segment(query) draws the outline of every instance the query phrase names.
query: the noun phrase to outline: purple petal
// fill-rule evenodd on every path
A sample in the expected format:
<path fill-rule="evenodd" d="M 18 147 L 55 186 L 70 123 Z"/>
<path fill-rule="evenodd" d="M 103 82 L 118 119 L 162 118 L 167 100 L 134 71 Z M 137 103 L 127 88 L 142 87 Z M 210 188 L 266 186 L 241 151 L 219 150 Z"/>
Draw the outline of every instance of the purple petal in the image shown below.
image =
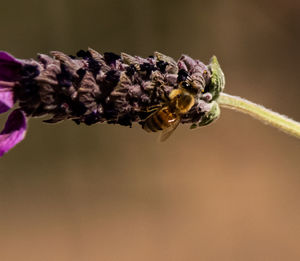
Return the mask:
<path fill-rule="evenodd" d="M 9 110 L 9 109 L 13 107 L 14 103 L 13 91 L 11 87 L 8 87 L 4 86 L 4 82 L 2 85 L 0 80 L 0 114 L 5 112 Z"/>
<path fill-rule="evenodd" d="M 189 71 L 195 67 L 196 63 L 196 61 L 190 57 L 186 55 L 182 55 L 180 59 L 180 60 L 184 62 L 188 69 L 188 71 Z"/>
<path fill-rule="evenodd" d="M 14 104 L 13 89 L 11 88 L 15 85 L 12 83 L 18 80 L 19 80 L 21 67 L 22 67 L 22 62 L 11 55 L 5 52 L 0 51 L 0 114 L 5 112 L 12 108 Z"/>
<path fill-rule="evenodd" d="M 0 51 L 0 81 L 7 81 L 12 82 L 18 80 L 20 75 L 20 71 L 22 66 L 22 62 L 6 52 Z"/>
<path fill-rule="evenodd" d="M 17 109 L 12 112 L 9 116 L 4 128 L 0 134 L 0 157 L 24 139 L 26 133 L 27 123 L 26 117 L 24 112 L 21 110 Z"/>

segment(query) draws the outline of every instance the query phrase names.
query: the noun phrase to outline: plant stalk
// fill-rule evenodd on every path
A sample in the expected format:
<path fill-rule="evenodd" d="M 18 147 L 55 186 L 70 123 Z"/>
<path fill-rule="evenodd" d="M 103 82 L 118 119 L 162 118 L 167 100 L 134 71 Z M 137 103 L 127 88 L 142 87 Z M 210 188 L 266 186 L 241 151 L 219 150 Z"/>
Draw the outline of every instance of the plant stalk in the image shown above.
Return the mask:
<path fill-rule="evenodd" d="M 230 95 L 225 93 L 221 93 L 217 101 L 221 107 L 223 107 L 239 111 L 249 115 L 259 120 L 268 125 L 275 127 L 280 130 L 295 137 L 300 138 L 300 123 L 289 118 L 288 117 L 275 112 L 262 106 L 249 101 L 240 97 Z"/>

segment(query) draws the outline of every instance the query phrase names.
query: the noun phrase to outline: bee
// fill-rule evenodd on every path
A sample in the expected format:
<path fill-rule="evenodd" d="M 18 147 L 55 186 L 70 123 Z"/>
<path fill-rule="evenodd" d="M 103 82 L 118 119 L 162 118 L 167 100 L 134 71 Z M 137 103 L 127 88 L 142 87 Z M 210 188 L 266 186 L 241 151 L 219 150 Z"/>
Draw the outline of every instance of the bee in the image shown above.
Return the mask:
<path fill-rule="evenodd" d="M 190 77 L 189 77 L 182 81 L 178 84 L 178 88 L 171 91 L 169 95 L 162 104 L 157 105 L 152 108 L 150 106 L 150 111 L 154 110 L 145 120 L 142 125 L 143 129 L 148 132 L 155 132 L 162 131 L 160 137 L 160 141 L 164 141 L 168 139 L 178 126 L 181 121 L 182 115 L 188 113 L 195 103 L 195 97 L 197 96 L 199 89 Z M 201 89 L 202 93 L 204 91 Z"/>

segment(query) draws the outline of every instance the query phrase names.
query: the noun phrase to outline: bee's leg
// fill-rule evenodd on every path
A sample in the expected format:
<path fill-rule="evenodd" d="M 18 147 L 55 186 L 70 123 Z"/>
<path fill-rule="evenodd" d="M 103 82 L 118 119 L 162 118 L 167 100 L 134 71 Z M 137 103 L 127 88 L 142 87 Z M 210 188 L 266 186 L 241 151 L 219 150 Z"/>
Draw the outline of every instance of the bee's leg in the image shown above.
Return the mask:
<path fill-rule="evenodd" d="M 166 103 L 170 102 L 170 98 L 168 94 L 167 94 L 165 90 L 163 90 L 163 92 L 161 96 L 161 97 Z"/>
<path fill-rule="evenodd" d="M 158 104 L 154 105 L 147 107 L 146 112 L 150 112 L 155 111 L 162 107 L 162 104 Z"/>
<path fill-rule="evenodd" d="M 148 112 L 153 112 L 161 108 L 162 106 L 162 104 L 155 104 L 157 105 L 152 105 L 147 107 L 146 109 L 142 109 L 139 111 L 144 112 L 150 113 Z"/>

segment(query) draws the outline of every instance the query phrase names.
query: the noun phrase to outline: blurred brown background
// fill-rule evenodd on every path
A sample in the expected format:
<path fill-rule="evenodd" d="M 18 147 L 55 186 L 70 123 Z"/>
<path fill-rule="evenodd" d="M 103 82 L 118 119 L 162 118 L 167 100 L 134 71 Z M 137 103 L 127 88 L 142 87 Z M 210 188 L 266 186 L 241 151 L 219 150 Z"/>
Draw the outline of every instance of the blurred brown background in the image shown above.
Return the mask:
<path fill-rule="evenodd" d="M 191 260 L 229 261 L 242 260 L 300 260 L 300 141 L 288 136 L 245 115 L 223 109 L 221 118 L 211 126 L 190 131 L 187 126 L 181 126 L 167 143 L 156 143 L 156 136 L 147 134 L 138 126 L 130 128 L 109 125 L 77 126 L 71 122 L 47 126 L 39 119 L 31 119 L 27 138 L 19 145 L 0 160 L 0 261 L 24 261 L 139 260 Z M 296 0 L 207 1 L 111 0 L 91 1 L 52 0 L 48 1 L 28 0 L 24 1 L 3 1 L 1 5 L 0 28 L 0 49 L 8 51 L 20 58 L 36 57 L 36 53 L 47 53 L 51 50 L 59 50 L 72 54 L 89 46 L 101 52 L 112 51 L 148 56 L 156 50 L 177 58 L 184 52 L 207 63 L 214 53 L 218 56 L 226 76 L 226 92 L 244 97 L 300 121 L 299 88 L 300 65 L 300 2 Z M 1 115 L 0 122 L 3 127 L 6 115 Z"/>

